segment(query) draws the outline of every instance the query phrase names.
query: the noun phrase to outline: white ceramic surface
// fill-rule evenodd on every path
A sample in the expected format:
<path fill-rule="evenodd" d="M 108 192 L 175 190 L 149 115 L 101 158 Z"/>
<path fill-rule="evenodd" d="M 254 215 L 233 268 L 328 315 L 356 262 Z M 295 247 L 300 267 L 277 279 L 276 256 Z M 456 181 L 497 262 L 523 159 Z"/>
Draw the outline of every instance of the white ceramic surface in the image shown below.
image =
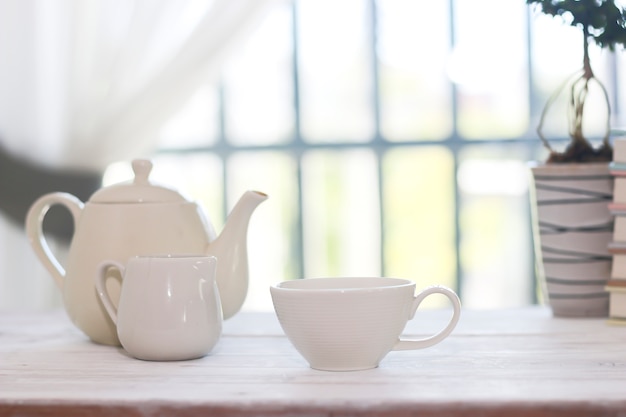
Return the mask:
<path fill-rule="evenodd" d="M 219 340 L 222 330 L 222 311 L 216 281 L 216 258 L 203 256 L 147 256 L 131 258 L 125 266 L 116 261 L 106 261 L 101 264 L 95 283 L 102 304 L 117 327 L 117 333 L 124 349 L 131 355 L 139 359 L 158 361 L 186 360 L 201 357 L 210 352 Z M 119 308 L 115 306 L 107 290 L 108 272 L 110 268 L 119 270 L 122 280 Z"/>
<path fill-rule="evenodd" d="M 97 191 L 86 204 L 68 193 L 53 193 L 44 195 L 33 203 L 26 217 L 26 231 L 35 253 L 61 289 L 65 308 L 73 323 L 96 343 L 119 345 L 115 328 L 98 301 L 94 285 L 94 278 L 98 265 L 105 260 L 113 260 L 122 263 L 131 257 L 159 253 L 195 253 L 218 257 L 217 283 L 221 296 L 224 318 L 229 318 L 241 308 L 247 294 L 248 282 L 247 230 L 251 214 L 260 203 L 267 199 L 267 195 L 254 191 L 247 191 L 233 208 L 222 232 L 217 236 L 211 223 L 205 218 L 197 204 L 187 201 L 176 191 L 152 184 L 148 178 L 153 164 L 145 160 L 134 160 L 135 177 L 133 181 L 104 188 Z M 50 250 L 42 231 L 42 224 L 47 211 L 53 205 L 62 205 L 69 210 L 74 220 L 75 230 L 66 262 L 62 266 Z M 120 289 L 115 280 L 111 280 L 109 293 L 114 303 L 118 301 Z"/>
<path fill-rule="evenodd" d="M 609 308 L 609 296 L 604 288 L 610 276 L 612 258 L 607 248 L 613 237 L 613 218 L 607 206 L 612 201 L 613 181 L 607 163 L 589 163 L 585 164 L 554 164 L 531 166 L 532 177 L 533 223 L 535 241 L 535 254 L 544 291 L 554 315 L 564 317 L 592 316 L 607 317 Z"/>
<path fill-rule="evenodd" d="M 330 371 L 348 371 L 376 368 L 390 350 L 404 350 L 425 348 L 440 342 L 450 334 L 459 320 L 461 306 L 457 295 L 450 289 L 440 286 L 429 287 L 416 295 L 414 282 L 402 279 L 377 277 L 356 277 L 352 278 L 319 278 L 288 281 L 272 286 L 270 290 L 276 314 L 285 333 L 298 352 L 307 360 L 312 368 Z M 433 336 L 417 340 L 399 338 L 407 322 L 413 318 L 416 310 L 422 301 L 431 294 L 442 294 L 449 298 L 454 309 L 453 315 L 446 327 Z"/>

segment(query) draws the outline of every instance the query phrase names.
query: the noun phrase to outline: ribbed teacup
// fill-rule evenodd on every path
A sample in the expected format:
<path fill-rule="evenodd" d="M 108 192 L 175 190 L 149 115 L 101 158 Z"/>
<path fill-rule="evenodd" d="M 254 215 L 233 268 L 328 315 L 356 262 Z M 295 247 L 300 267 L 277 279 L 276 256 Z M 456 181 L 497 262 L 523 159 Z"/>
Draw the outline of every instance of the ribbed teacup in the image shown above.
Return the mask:
<path fill-rule="evenodd" d="M 333 371 L 349 371 L 376 368 L 389 351 L 426 348 L 440 342 L 448 336 L 456 325 L 460 316 L 460 302 L 457 295 L 451 290 L 442 286 L 429 287 L 415 295 L 416 283 L 405 279 L 380 277 L 336 277 L 303 279 L 282 282 L 270 288 L 273 304 L 280 323 L 289 340 L 314 369 Z M 400 336 L 408 320 L 412 319 L 420 303 L 428 296 L 435 293 L 444 295 L 450 299 L 454 309 L 454 314 L 444 329 L 430 337 L 418 340 L 401 339 Z"/>

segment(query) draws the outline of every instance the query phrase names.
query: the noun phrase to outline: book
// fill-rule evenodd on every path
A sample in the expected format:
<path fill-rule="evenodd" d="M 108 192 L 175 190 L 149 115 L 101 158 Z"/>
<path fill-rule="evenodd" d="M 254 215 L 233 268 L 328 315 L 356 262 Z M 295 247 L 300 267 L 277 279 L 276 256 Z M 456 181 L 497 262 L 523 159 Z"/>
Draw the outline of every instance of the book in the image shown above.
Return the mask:
<path fill-rule="evenodd" d="M 613 194 L 613 203 L 626 204 L 626 171 L 624 171 L 624 174 L 614 175 Z M 615 171 L 611 171 L 612 175 Z"/>
<path fill-rule="evenodd" d="M 620 137 L 613 140 L 613 161 L 617 163 L 626 163 L 626 137 Z"/>
<path fill-rule="evenodd" d="M 609 244 L 609 250 L 613 255 L 613 260 L 611 263 L 611 279 L 614 280 L 620 280 L 618 279 L 626 280 L 626 249 L 622 252 L 616 252 L 612 250 Z"/>
<path fill-rule="evenodd" d="M 613 240 L 615 241 L 610 242 L 608 246 L 608 252 L 611 254 L 626 254 L 626 242 L 624 241 L 617 241 Z"/>
<path fill-rule="evenodd" d="M 613 216 L 617 216 L 622 215 L 626 216 L 626 203 L 620 203 L 612 202 L 608 204 L 608 206 L 609 210 Z"/>
<path fill-rule="evenodd" d="M 610 280 L 607 284 L 605 288 L 609 293 L 609 317 L 613 319 L 626 319 L 626 280 Z"/>
<path fill-rule="evenodd" d="M 609 170 L 612 175 L 617 176 L 626 175 L 626 162 L 622 162 L 622 163 L 614 161 L 613 161 L 609 163 Z"/>
<path fill-rule="evenodd" d="M 617 326 L 626 326 L 626 318 L 610 317 L 606 322 L 608 325 Z"/>
<path fill-rule="evenodd" d="M 608 250 L 612 257 L 610 278 L 605 288 L 609 293 L 609 322 L 615 324 L 626 325 L 626 138 L 618 138 L 613 141 L 613 161 L 609 163 L 609 169 L 613 179 L 613 197 L 608 207 L 614 218 L 613 241 L 609 243 Z"/>
<path fill-rule="evenodd" d="M 609 253 L 612 255 L 611 272 L 610 278 L 613 280 L 626 280 L 626 242 L 618 242 L 614 241 L 609 244 L 608 249 Z"/>
<path fill-rule="evenodd" d="M 613 260 L 611 266 L 611 276 L 610 274 L 611 279 L 615 280 L 619 279 L 626 280 L 626 254 L 613 254 Z"/>
<path fill-rule="evenodd" d="M 626 215 L 615 215 L 614 219 L 613 232 L 613 242 L 622 242 L 626 243 Z M 616 212 L 611 211 L 614 213 Z"/>
<path fill-rule="evenodd" d="M 626 279 L 611 279 L 607 282 L 607 286 L 615 288 L 622 288 L 625 292 L 626 290 Z"/>

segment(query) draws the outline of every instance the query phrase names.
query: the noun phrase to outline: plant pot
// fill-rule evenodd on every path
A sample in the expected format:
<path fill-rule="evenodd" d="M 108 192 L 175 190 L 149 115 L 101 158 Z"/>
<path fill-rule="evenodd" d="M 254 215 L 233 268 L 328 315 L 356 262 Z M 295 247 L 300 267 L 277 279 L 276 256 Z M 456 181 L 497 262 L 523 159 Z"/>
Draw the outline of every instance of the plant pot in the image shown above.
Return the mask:
<path fill-rule="evenodd" d="M 536 267 L 544 297 L 551 307 L 554 317 L 607 317 L 609 310 L 609 293 L 604 289 L 611 275 L 612 257 L 607 250 L 613 236 L 613 217 L 608 208 L 613 196 L 613 178 L 610 173 L 608 163 L 575 163 L 571 164 L 534 164 L 530 167 L 532 175 L 531 200 Z"/>

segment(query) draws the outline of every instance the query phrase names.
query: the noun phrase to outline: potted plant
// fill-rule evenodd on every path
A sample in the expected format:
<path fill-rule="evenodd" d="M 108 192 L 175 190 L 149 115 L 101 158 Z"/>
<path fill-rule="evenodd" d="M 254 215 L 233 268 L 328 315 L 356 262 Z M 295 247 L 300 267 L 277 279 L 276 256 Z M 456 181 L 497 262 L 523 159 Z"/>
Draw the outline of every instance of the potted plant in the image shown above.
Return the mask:
<path fill-rule="evenodd" d="M 608 168 L 614 154 L 610 141 L 611 110 L 609 96 L 604 84 L 594 75 L 589 56 L 589 43 L 614 51 L 617 47 L 626 45 L 626 17 L 624 9 L 618 6 L 615 0 L 527 0 L 538 12 L 562 19 L 565 23 L 580 29 L 582 36 L 582 68 L 568 79 L 548 100 L 541 115 L 537 130 L 540 139 L 550 154 L 545 163 L 533 165 L 531 169 L 533 177 L 532 197 L 537 269 L 554 316 L 608 316 L 609 298 L 604 288 L 610 276 L 612 256 L 607 252 L 613 230 L 613 218 L 608 208 L 613 192 L 613 178 Z M 554 150 L 542 130 L 550 109 L 564 92 L 568 105 L 566 114 L 570 141 L 563 151 Z M 583 130 L 585 108 L 592 86 L 602 94 L 606 106 L 605 133 L 595 148 Z"/>

